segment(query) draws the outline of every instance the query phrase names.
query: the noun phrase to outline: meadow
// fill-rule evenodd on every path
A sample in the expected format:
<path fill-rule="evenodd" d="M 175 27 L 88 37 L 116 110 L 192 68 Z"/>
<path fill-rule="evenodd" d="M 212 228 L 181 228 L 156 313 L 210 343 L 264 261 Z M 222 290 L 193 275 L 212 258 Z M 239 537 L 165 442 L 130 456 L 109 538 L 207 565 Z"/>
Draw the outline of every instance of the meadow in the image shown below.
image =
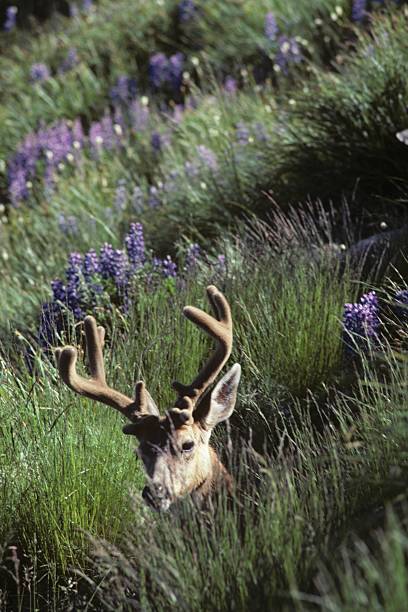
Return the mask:
<path fill-rule="evenodd" d="M 408 75 L 408 4 L 402 1 L 282 0 L 73 0 L 69 2 L 0 2 L 0 351 L 0 611 L 74 610 L 247 610 L 398 611 L 408 608 L 407 530 L 408 225 Z M 234 478 L 236 493 L 232 501 L 219 492 L 214 513 L 198 510 L 185 498 L 174 512 L 154 513 L 141 499 L 145 478 L 142 464 L 133 453 L 137 441 L 122 433 L 123 418 L 112 410 L 75 395 L 59 379 L 53 350 L 69 342 L 79 347 L 82 372 L 86 372 L 82 320 L 90 313 L 106 328 L 105 364 L 109 383 L 131 396 L 136 380 L 144 380 L 163 411 L 174 403 L 171 381 L 192 379 L 212 347 L 207 337 L 181 315 L 188 303 L 206 310 L 205 287 L 214 283 L 230 301 L 234 325 L 232 362 L 243 366 L 237 406 L 229 422 L 216 428 L 213 443 Z"/>

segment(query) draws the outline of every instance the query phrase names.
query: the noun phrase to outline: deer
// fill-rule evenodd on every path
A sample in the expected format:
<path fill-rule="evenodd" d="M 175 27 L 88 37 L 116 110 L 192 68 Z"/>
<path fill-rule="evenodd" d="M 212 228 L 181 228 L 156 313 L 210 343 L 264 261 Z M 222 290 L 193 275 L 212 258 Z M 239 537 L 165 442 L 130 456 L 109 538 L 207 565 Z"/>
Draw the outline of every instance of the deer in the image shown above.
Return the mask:
<path fill-rule="evenodd" d="M 167 511 L 173 504 L 188 496 L 198 508 L 210 507 L 215 492 L 224 489 L 229 496 L 233 490 L 233 479 L 210 442 L 211 433 L 217 424 L 228 419 L 234 411 L 242 367 L 237 363 L 213 386 L 219 374 L 230 357 L 233 339 L 232 319 L 230 307 L 223 293 L 211 284 L 207 289 L 207 295 L 215 316 L 193 306 L 186 306 L 183 310 L 184 316 L 215 340 L 216 348 L 190 384 L 173 381 L 172 386 L 177 395 L 174 405 L 161 414 L 142 380 L 136 383 L 134 398 L 129 397 L 109 386 L 106 381 L 103 354 L 105 331 L 91 315 L 84 318 L 84 328 L 90 375 L 89 380 L 78 374 L 76 367 L 78 352 L 74 346 L 66 346 L 55 350 L 57 368 L 62 381 L 76 393 L 109 406 L 118 411 L 129 421 L 122 429 L 124 434 L 136 436 L 139 444 L 135 452 L 143 464 L 147 482 L 142 492 L 142 499 L 155 511 Z"/>

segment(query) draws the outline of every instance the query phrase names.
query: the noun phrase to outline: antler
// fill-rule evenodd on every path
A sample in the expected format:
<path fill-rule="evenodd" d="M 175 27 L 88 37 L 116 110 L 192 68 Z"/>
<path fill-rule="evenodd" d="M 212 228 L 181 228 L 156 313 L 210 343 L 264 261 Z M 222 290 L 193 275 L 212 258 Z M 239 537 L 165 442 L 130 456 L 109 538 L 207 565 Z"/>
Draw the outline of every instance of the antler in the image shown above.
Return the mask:
<path fill-rule="evenodd" d="M 177 381 L 173 382 L 173 388 L 177 391 L 178 395 L 175 406 L 183 410 L 193 412 L 198 401 L 217 376 L 221 370 L 231 354 L 233 337 L 232 328 L 232 319 L 229 305 L 223 294 L 214 286 L 207 286 L 207 295 L 214 312 L 214 317 L 195 307 L 188 306 L 183 309 L 183 314 L 217 341 L 217 348 L 190 385 L 185 385 Z"/>
<path fill-rule="evenodd" d="M 110 406 L 120 412 L 133 422 L 143 416 L 159 416 L 158 410 L 146 389 L 144 383 L 140 381 L 136 384 L 135 398 L 134 400 L 107 386 L 103 358 L 103 349 L 105 334 L 104 328 L 97 325 L 95 319 L 91 316 L 87 316 L 84 320 L 85 333 L 91 379 L 86 379 L 78 374 L 76 370 L 76 365 L 78 354 L 76 348 L 72 346 L 56 349 L 55 353 L 58 369 L 61 377 L 67 386 L 77 393 Z"/>

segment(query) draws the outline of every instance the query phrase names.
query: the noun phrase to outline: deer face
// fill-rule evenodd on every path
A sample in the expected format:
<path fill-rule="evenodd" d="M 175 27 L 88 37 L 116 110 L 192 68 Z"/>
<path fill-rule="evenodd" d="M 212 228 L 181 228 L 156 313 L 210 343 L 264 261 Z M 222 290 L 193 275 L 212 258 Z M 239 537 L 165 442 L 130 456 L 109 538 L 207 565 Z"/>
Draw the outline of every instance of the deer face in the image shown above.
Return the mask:
<path fill-rule="evenodd" d="M 228 418 L 234 410 L 240 376 L 240 367 L 237 363 L 221 380 L 216 386 L 208 399 L 203 402 L 196 413 L 197 419 L 177 408 L 169 410 L 164 418 L 158 418 L 155 407 L 151 399 L 148 403 L 151 418 L 147 417 L 144 422 L 129 424 L 123 428 L 124 433 L 135 435 L 140 441 L 136 453 L 143 463 L 148 482 L 143 491 L 142 495 L 147 504 L 156 510 L 166 510 L 177 500 L 195 491 L 212 476 L 213 466 L 213 452 L 209 444 L 211 433 L 216 424 Z M 188 420 L 184 421 L 186 415 Z"/>
<path fill-rule="evenodd" d="M 153 508 L 159 510 L 167 510 L 172 503 L 190 493 L 209 477 L 211 470 L 211 459 L 208 441 L 208 435 L 196 424 L 184 426 L 173 430 L 167 418 L 161 428 L 142 439 L 136 453 L 143 463 L 148 481 L 142 493 L 144 500 Z"/>
<path fill-rule="evenodd" d="M 214 312 L 214 317 L 192 306 L 184 307 L 183 314 L 216 341 L 216 349 L 191 383 L 187 385 L 174 381 L 173 386 L 178 396 L 173 407 L 163 417 L 141 380 L 136 385 L 135 399 L 128 397 L 107 385 L 103 360 L 104 329 L 97 326 L 94 317 L 87 316 L 84 321 L 87 351 L 91 376 L 88 380 L 76 372 L 77 349 L 71 345 L 55 351 L 60 377 L 75 392 L 108 405 L 122 413 L 131 423 L 124 427 L 124 433 L 135 435 L 140 443 L 137 453 L 144 465 L 148 481 L 143 494 L 147 502 L 156 509 L 167 509 L 173 502 L 189 493 L 194 493 L 210 478 L 217 460 L 214 452 L 209 445 L 210 435 L 216 424 L 228 418 L 234 409 L 241 367 L 237 364 L 220 380 L 211 393 L 207 392 L 228 359 L 232 348 L 232 320 L 229 305 L 223 294 L 213 286 L 208 286 L 207 294 Z"/>

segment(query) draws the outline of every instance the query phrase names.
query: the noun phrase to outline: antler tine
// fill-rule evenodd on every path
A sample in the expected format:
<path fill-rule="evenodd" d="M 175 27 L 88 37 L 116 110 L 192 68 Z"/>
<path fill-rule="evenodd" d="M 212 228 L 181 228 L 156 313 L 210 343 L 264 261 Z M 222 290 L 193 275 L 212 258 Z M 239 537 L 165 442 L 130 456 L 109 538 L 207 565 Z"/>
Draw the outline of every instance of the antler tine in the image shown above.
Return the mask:
<path fill-rule="evenodd" d="M 215 351 L 204 365 L 196 377 L 190 385 L 185 385 L 176 381 L 173 384 L 173 388 L 177 391 L 179 396 L 176 402 L 176 407 L 193 410 L 198 400 L 215 379 L 230 356 L 232 348 L 232 319 L 229 305 L 223 294 L 214 286 L 210 285 L 207 289 L 207 295 L 214 311 L 215 317 L 211 316 L 200 309 L 190 306 L 184 308 L 183 313 L 187 318 L 216 340 L 217 346 Z"/>
<path fill-rule="evenodd" d="M 79 375 L 76 370 L 76 364 L 78 355 L 76 347 L 68 346 L 55 351 L 58 369 L 61 377 L 65 384 L 77 393 L 110 406 L 123 414 L 131 420 L 148 413 L 147 408 L 147 392 L 142 381 L 136 385 L 136 396 L 134 400 L 113 389 L 106 384 L 105 370 L 103 359 L 103 347 L 105 335 L 104 327 L 97 326 L 95 319 L 91 316 L 87 316 L 84 321 L 89 366 L 91 378 L 87 379 Z"/>

